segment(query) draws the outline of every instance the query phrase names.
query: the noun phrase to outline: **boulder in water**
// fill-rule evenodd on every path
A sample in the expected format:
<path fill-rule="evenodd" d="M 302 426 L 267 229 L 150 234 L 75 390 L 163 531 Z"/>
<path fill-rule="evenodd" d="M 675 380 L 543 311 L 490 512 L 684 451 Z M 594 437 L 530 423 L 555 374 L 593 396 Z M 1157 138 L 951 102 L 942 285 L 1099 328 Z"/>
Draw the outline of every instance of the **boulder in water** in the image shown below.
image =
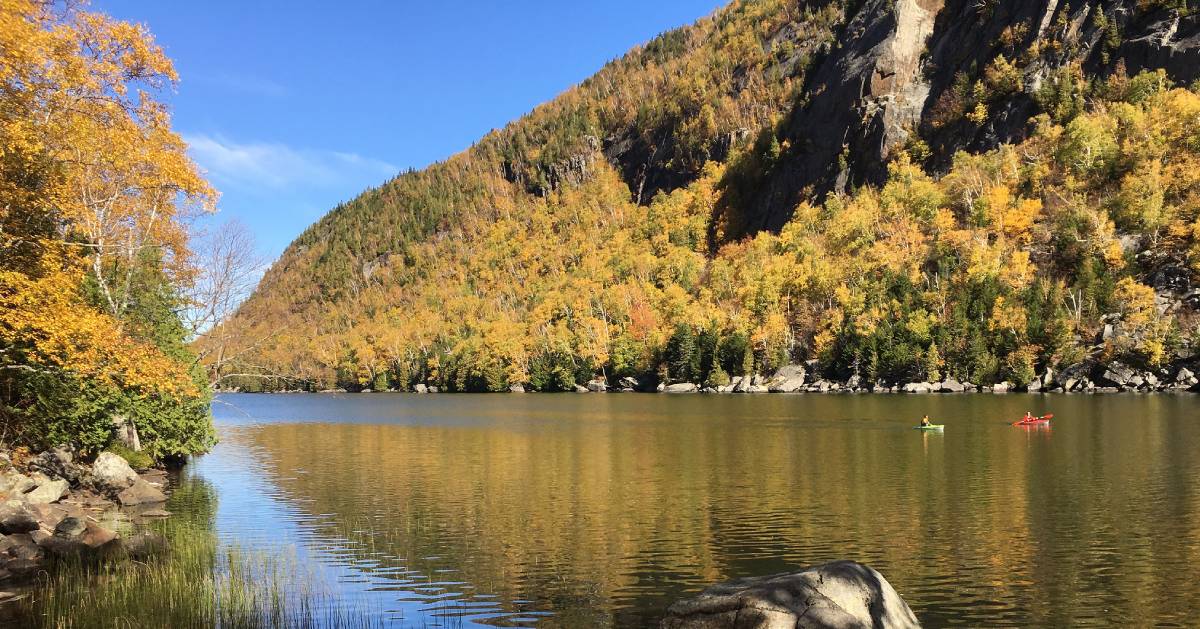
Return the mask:
<path fill-rule="evenodd" d="M 163 502 L 167 499 L 164 493 L 156 487 L 140 477 L 135 480 L 131 486 L 118 494 L 118 500 L 122 505 L 127 506 L 138 505 L 142 504 Z"/>
<path fill-rule="evenodd" d="M 839 561 L 810 568 L 799 572 L 740 579 L 709 587 L 697 596 L 673 603 L 661 624 L 662 629 L 772 629 L 777 628 L 835 629 L 851 628 L 900 629 L 919 628 L 919 623 L 910 608 L 881 574 L 869 567 L 853 561 Z"/>

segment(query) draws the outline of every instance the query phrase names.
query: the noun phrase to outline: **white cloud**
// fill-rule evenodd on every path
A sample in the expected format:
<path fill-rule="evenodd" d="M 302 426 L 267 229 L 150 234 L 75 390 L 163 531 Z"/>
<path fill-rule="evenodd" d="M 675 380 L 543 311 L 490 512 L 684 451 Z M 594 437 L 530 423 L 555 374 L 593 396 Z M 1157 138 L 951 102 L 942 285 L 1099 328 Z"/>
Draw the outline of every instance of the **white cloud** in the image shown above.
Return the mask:
<path fill-rule="evenodd" d="M 223 137 L 204 134 L 183 134 L 191 155 L 218 187 L 244 187 L 278 189 L 336 187 L 365 180 L 372 181 L 390 177 L 398 173 L 399 169 L 392 164 L 353 153 L 299 149 L 276 143 L 240 143 Z"/>

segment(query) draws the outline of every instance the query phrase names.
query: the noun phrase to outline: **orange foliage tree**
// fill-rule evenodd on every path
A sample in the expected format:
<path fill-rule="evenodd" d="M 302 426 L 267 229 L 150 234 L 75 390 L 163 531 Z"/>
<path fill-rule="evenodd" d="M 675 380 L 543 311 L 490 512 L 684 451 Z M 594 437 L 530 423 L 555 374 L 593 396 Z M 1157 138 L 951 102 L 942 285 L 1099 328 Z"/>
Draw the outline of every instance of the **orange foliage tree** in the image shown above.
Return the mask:
<path fill-rule="evenodd" d="M 167 109 L 154 97 L 177 79 L 171 63 L 143 28 L 76 7 L 32 0 L 6 0 L 0 8 L 0 235 L 0 415 L 6 439 L 42 446 L 68 441 L 93 450 L 108 443 L 111 414 L 131 415 L 154 456 L 174 456 L 205 448 L 211 441 L 206 389 L 196 381 L 180 332 L 178 288 L 193 279 L 183 215 L 212 209 L 216 195 L 187 156 L 182 139 L 171 130 Z"/>

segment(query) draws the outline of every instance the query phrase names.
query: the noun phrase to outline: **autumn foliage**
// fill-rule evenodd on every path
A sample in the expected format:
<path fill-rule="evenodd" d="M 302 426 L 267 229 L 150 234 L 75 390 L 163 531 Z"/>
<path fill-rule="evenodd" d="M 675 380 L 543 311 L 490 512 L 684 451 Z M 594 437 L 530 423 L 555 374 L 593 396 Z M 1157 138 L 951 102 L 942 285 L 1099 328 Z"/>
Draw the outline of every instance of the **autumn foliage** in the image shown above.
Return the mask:
<path fill-rule="evenodd" d="M 171 64 L 143 28 L 68 6 L 31 0 L 5 0 L 0 13 L 0 305 L 0 439 L 42 446 L 70 442 L 92 451 L 108 444 L 112 414 L 132 416 L 154 456 L 174 456 L 205 448 L 211 442 L 206 387 L 195 378 L 177 315 L 177 290 L 192 274 L 183 219 L 188 212 L 210 210 L 216 196 L 186 155 L 184 142 L 171 130 L 166 107 L 154 97 L 177 79 Z"/>
<path fill-rule="evenodd" d="M 1138 77 L 1134 82 L 1160 84 L 1160 89 L 1127 91 L 1103 84 L 1089 110 L 1057 121 L 1046 115 L 1036 119 L 1029 140 L 981 154 L 959 154 L 948 172 L 935 177 L 904 153 L 893 160 L 887 184 L 800 205 L 779 234 L 766 232 L 710 250 L 712 228 L 740 160 L 755 158 L 755 147 L 743 147 L 726 162 L 709 161 L 690 184 L 641 204 L 617 171 L 597 156 L 585 181 L 534 194 L 474 151 L 366 194 L 375 215 L 343 207 L 299 238 L 233 322 L 236 337 L 259 340 L 252 366 L 279 377 L 274 386 L 381 388 L 427 383 L 453 390 L 506 390 L 511 383 L 559 391 L 594 377 L 626 377 L 718 384 L 733 375 L 769 372 L 788 362 L 817 358 L 826 375 L 892 383 L 916 379 L 953 377 L 978 383 L 1027 382 L 1047 367 L 1069 365 L 1085 357 L 1105 322 L 1122 330 L 1102 353 L 1155 368 L 1187 348 L 1193 325 L 1184 313 L 1163 313 L 1146 278 L 1164 267 L 1200 274 L 1200 124 L 1200 94 Z M 341 231 L 353 226 L 368 235 L 425 198 L 454 205 L 456 221 L 434 221 L 430 236 L 409 241 L 389 225 L 382 235 L 395 243 L 383 253 L 347 246 Z"/>

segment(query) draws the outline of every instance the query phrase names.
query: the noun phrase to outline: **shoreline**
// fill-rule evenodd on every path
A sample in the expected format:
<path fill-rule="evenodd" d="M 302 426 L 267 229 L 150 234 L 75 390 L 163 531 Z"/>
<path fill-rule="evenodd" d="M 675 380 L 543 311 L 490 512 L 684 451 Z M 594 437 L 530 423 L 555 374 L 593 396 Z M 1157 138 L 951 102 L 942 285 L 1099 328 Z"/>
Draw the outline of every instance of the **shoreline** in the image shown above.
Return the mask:
<path fill-rule="evenodd" d="M 575 383 L 572 390 L 543 391 L 531 390 L 523 384 L 509 385 L 507 393 L 586 393 L 629 392 L 683 394 L 688 393 L 731 394 L 798 393 L 839 394 L 876 393 L 880 394 L 1049 393 L 1173 393 L 1200 392 L 1200 357 L 1189 357 L 1155 369 L 1137 369 L 1117 360 L 1104 362 L 1093 359 L 1070 365 L 1060 370 L 1048 368 L 1028 380 L 1017 383 L 1006 381 L 982 385 L 949 377 L 935 380 L 917 380 L 904 382 L 870 381 L 857 375 L 844 379 L 824 378 L 817 360 L 783 366 L 770 375 L 754 374 L 729 378 L 722 384 L 681 381 L 663 382 L 654 377 L 596 377 L 585 383 Z M 303 388 L 268 391 L 246 391 L 235 389 L 214 389 L 214 393 L 341 393 L 356 394 L 377 392 L 370 388 L 354 390 L 343 388 L 312 390 Z M 456 393 L 502 393 L 506 391 L 468 391 L 446 390 L 436 384 L 418 383 L 402 390 L 394 388 L 378 391 L 421 394 Z"/>
<path fill-rule="evenodd" d="M 136 472 L 120 455 L 104 451 L 91 463 L 76 459 L 71 449 L 57 448 L 32 455 L 18 456 L 6 451 L 0 453 L 0 587 L 18 592 L 0 601 L 0 606 L 22 599 L 39 578 L 53 574 L 60 563 L 100 563 L 128 560 L 143 560 L 167 550 L 168 541 L 161 535 L 146 529 L 145 524 L 172 516 L 163 507 L 170 491 L 169 471 L 161 467 L 150 467 Z"/>
<path fill-rule="evenodd" d="M 1145 395 L 1200 395 L 1200 389 L 1167 389 L 1146 391 L 1098 387 L 1092 389 L 1075 391 L 1047 390 L 1036 391 L 1020 390 L 996 391 L 984 388 L 958 392 L 941 392 L 927 391 L 919 393 L 889 390 L 845 390 L 778 392 L 720 392 L 700 390 L 683 392 L 645 391 L 613 389 L 601 392 L 555 391 L 524 391 L 520 392 L 506 391 L 495 392 L 483 391 L 449 391 L 420 393 L 415 391 L 404 391 L 392 389 L 379 391 L 322 390 L 316 391 L 296 390 L 260 391 L 218 390 L 215 394 L 266 395 L 348 395 L 371 394 L 428 395 L 574 395 L 584 393 L 689 395 L 720 395 L 743 396 L 775 395 L 796 396 L 809 394 L 822 395 L 900 395 L 905 396 L 926 395 L 930 396 L 951 395 L 1104 395 L 1124 394 Z"/>

